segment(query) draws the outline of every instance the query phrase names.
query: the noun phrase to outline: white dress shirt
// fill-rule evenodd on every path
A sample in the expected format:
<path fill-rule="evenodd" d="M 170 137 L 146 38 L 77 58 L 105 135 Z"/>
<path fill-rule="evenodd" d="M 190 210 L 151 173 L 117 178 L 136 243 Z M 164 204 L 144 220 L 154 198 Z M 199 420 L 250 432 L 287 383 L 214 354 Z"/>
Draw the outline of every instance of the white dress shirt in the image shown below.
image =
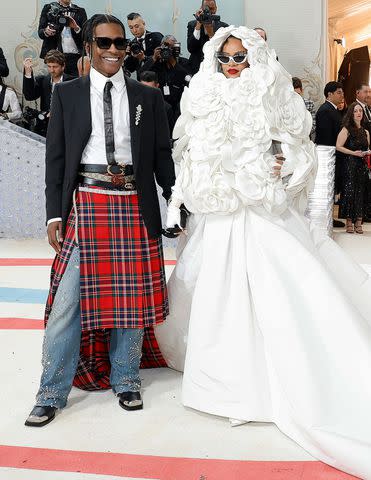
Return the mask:
<path fill-rule="evenodd" d="M 325 100 L 332 105 L 336 110 L 338 109 L 336 105 L 332 102 L 328 100 Z"/>
<path fill-rule="evenodd" d="M 117 163 L 124 164 L 132 164 L 129 106 L 126 85 L 123 72 L 121 68 L 115 75 L 109 78 L 101 74 L 93 68 L 91 68 L 90 75 L 91 88 L 90 89 L 90 97 L 92 117 L 92 130 L 90 138 L 82 154 L 81 164 L 107 164 L 105 145 L 104 114 L 103 107 L 103 93 L 106 82 L 110 80 L 113 84 L 111 91 L 113 114 L 114 135 L 115 149 L 115 159 Z M 53 218 L 48 220 L 48 225 L 53 222 L 61 221 L 61 218 Z"/>
<path fill-rule="evenodd" d="M 201 36 L 201 30 L 197 30 L 196 27 L 193 32 L 193 34 L 196 40 L 200 40 Z"/>
<path fill-rule="evenodd" d="M 104 112 L 103 109 L 103 93 L 106 82 L 110 80 L 113 84 L 111 91 L 113 114 L 114 137 L 115 147 L 115 159 L 117 163 L 124 164 L 132 164 L 129 106 L 126 85 L 123 72 L 121 68 L 115 75 L 109 78 L 101 74 L 96 70 L 93 67 L 90 72 L 91 90 L 90 96 L 92 117 L 92 132 L 89 140 L 83 152 L 81 163 L 86 164 L 107 164 L 105 145 Z"/>
<path fill-rule="evenodd" d="M 80 53 L 72 35 L 72 31 L 70 27 L 64 27 L 61 34 L 61 39 L 62 49 L 63 53 L 68 54 L 78 54 Z"/>
<path fill-rule="evenodd" d="M 7 114 L 9 120 L 16 120 L 22 117 L 22 113 L 16 93 L 10 88 L 7 88 L 6 90 L 3 107 L 3 111 L 7 111 L 10 106 L 10 110 Z M 0 94 L 4 87 L 0 86 Z"/>

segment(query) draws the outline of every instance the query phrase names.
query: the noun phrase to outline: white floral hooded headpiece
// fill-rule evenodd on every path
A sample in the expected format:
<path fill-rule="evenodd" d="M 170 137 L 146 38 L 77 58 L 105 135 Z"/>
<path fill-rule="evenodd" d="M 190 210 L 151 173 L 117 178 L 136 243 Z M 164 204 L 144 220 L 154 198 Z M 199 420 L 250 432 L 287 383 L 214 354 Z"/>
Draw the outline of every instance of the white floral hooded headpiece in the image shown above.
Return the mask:
<path fill-rule="evenodd" d="M 174 151 L 174 159 L 179 168 L 179 173 L 173 194 L 182 200 L 190 210 L 205 213 L 215 212 L 228 213 L 235 211 L 242 205 L 264 205 L 269 212 L 280 212 L 286 208 L 290 200 L 305 192 L 315 173 L 316 159 L 313 144 L 309 140 L 312 119 L 302 99 L 293 89 L 291 77 L 276 59 L 276 54 L 256 32 L 246 27 L 221 27 L 203 48 L 204 58 L 199 71 L 191 80 L 189 88 L 185 89 L 181 103 L 181 115 L 174 130 L 174 138 L 179 138 Z M 239 38 L 248 53 L 249 68 L 245 68 L 237 79 L 228 79 L 220 71 L 216 54 L 230 35 Z M 282 150 L 286 158 L 285 165 L 286 173 L 292 174 L 288 186 L 284 187 L 281 180 L 272 179 L 272 166 L 275 160 L 271 152 L 272 140 L 281 142 Z"/>

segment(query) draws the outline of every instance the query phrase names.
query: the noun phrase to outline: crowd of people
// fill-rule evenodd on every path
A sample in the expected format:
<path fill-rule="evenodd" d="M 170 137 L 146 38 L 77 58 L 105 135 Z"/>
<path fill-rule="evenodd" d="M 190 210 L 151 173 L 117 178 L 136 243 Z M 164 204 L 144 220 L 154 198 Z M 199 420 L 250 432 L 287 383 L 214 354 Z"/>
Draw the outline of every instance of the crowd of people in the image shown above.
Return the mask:
<path fill-rule="evenodd" d="M 45 5 L 40 16 L 38 31 L 42 44 L 40 54 L 49 72 L 45 75 L 34 75 L 32 58 L 24 59 L 23 96 L 28 101 L 39 101 L 39 109 L 26 108 L 23 116 L 17 97 L 12 88 L 6 86 L 3 80 L 9 73 L 5 57 L 0 48 L 0 117 L 17 122 L 45 137 L 49 120 L 52 93 L 56 84 L 84 75 L 88 75 L 90 70 L 90 59 L 84 50 L 82 30 L 87 18 L 86 10 L 68 0 L 60 0 Z M 201 6 L 194 14 L 195 18 L 187 24 L 187 46 L 189 58 L 182 56 L 180 44 L 174 36 L 150 31 L 142 15 L 134 12 L 127 15 L 126 21 L 133 38 L 125 44 L 124 74 L 161 90 L 165 102 L 171 137 L 176 120 L 180 114 L 180 101 L 185 87 L 198 70 L 203 59 L 203 46 L 222 27 L 228 26 L 217 14 L 216 0 L 204 0 Z M 349 122 L 353 125 L 354 119 L 346 116 L 347 110 L 341 85 L 331 81 L 325 88 L 325 102 L 316 113 L 314 102 L 304 96 L 302 80 L 294 76 L 292 80 L 294 89 L 302 98 L 313 119 L 310 139 L 319 145 L 336 146 L 335 200 L 339 207 L 339 218 L 346 219 L 346 232 L 363 233 L 362 222 L 371 220 L 371 182 L 369 178 L 369 164 L 367 137 L 362 133 L 361 154 L 345 145 L 358 130 L 349 129 Z M 364 82 L 356 90 L 356 101 L 363 109 L 359 132 L 371 131 L 371 88 Z M 255 31 L 267 42 L 267 34 L 263 27 L 256 27 Z M 334 227 L 344 227 L 344 222 L 334 219 Z M 343 125 L 349 136 L 344 139 L 345 129 L 338 138 Z M 350 168 L 356 157 L 360 159 L 354 168 Z"/>
<path fill-rule="evenodd" d="M 350 104 L 342 122 L 338 107 L 344 99 L 341 83 L 328 82 L 324 91 L 326 100 L 315 114 L 313 102 L 303 96 L 302 82 L 285 71 L 269 46 L 264 28 L 233 27 L 220 22 L 215 0 L 205 0 L 187 29 L 190 60 L 182 59 L 176 37 L 148 31 L 143 16 L 133 12 L 126 19 L 134 38 L 128 44 L 123 21 L 111 15 L 97 14 L 86 20 L 85 11 L 65 0 L 45 5 L 40 20 L 44 59 L 49 75 L 35 78 L 31 59 L 24 59 L 24 92 L 31 99 L 39 98 L 49 119 L 46 146 L 46 201 L 48 242 L 56 252 L 45 314 L 46 327 L 43 348 L 43 367 L 36 402 L 25 423 L 28 427 L 44 427 L 66 405 L 72 385 L 89 390 L 112 389 L 125 411 L 143 410 L 139 368 L 167 366 L 183 371 L 182 404 L 200 411 L 225 417 L 235 426 L 252 421 L 272 422 L 317 459 L 365 479 L 371 477 L 369 407 L 371 399 L 368 367 L 371 361 L 371 306 L 366 293 L 370 287 L 370 277 L 303 216 L 316 174 L 315 144 L 336 147 L 345 165 L 339 181 L 347 231 L 361 233 L 365 217 L 368 175 L 365 160 L 371 138 L 364 122 L 368 116 L 368 85 L 357 88 L 357 102 Z M 167 286 L 160 235 L 179 238 L 179 259 Z M 166 229 L 162 224 L 156 182 L 168 203 Z M 172 150 L 170 129 L 176 142 Z"/>

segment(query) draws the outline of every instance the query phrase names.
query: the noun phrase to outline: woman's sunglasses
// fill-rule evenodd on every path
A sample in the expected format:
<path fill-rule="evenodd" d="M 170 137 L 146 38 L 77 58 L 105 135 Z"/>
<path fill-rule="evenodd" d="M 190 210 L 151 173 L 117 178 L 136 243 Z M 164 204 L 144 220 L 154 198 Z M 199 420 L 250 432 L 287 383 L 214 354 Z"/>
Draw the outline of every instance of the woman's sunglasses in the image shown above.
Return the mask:
<path fill-rule="evenodd" d="M 98 48 L 106 50 L 110 49 L 113 43 L 115 47 L 118 50 L 125 50 L 127 46 L 127 41 L 126 39 L 122 37 L 118 37 L 114 39 L 112 39 L 108 37 L 94 37 L 92 41 L 96 42 Z"/>
<path fill-rule="evenodd" d="M 241 64 L 247 61 L 248 56 L 247 52 L 239 52 L 232 56 L 222 53 L 217 53 L 216 56 L 217 60 L 222 64 L 227 64 L 232 61 L 236 64 Z"/>

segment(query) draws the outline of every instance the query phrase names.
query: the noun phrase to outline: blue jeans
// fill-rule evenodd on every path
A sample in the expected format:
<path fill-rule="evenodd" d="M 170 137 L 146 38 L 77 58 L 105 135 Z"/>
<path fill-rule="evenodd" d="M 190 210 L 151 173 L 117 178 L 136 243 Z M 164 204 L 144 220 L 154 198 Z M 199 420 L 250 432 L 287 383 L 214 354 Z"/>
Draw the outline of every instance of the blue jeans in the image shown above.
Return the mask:
<path fill-rule="evenodd" d="M 66 405 L 78 364 L 80 349 L 81 334 L 80 311 L 80 255 L 79 248 L 75 246 L 56 294 L 44 337 L 42 362 L 43 368 L 39 390 L 36 397 L 36 405 L 62 408 Z M 139 371 L 143 339 L 143 329 L 129 328 L 111 329 L 110 350 L 109 354 L 111 365 L 110 383 L 115 394 L 119 394 L 127 391 L 139 391 L 141 386 Z"/>

